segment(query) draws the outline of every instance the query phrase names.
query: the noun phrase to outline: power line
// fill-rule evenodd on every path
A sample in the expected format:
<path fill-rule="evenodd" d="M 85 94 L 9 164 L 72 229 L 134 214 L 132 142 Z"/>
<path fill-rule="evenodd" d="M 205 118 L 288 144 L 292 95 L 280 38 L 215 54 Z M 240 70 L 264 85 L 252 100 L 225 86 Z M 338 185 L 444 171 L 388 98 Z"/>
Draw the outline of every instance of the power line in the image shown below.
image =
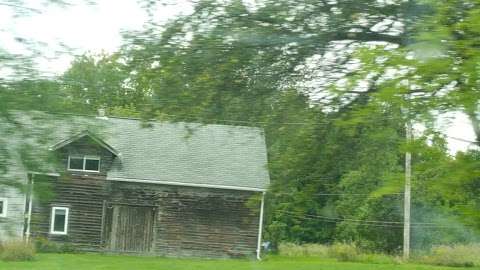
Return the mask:
<path fill-rule="evenodd" d="M 302 219 L 315 220 L 321 220 L 327 222 L 333 223 L 344 222 L 348 222 L 355 223 L 355 225 L 365 226 L 380 227 L 384 227 L 403 228 L 403 222 L 395 221 L 390 221 L 368 220 L 364 220 L 344 218 L 336 218 L 324 216 L 316 215 L 302 215 L 294 212 L 279 210 L 275 211 L 281 213 L 291 216 Z M 442 225 L 438 225 L 435 223 L 411 223 L 411 227 L 424 228 L 459 228 L 454 226 Z M 462 225 L 463 226 L 469 226 L 467 225 Z"/>
<path fill-rule="evenodd" d="M 374 194 L 370 193 L 315 193 L 313 194 L 306 194 L 304 195 L 311 196 L 320 196 L 318 197 L 327 196 L 371 196 Z M 379 196 L 400 196 L 405 195 L 402 193 L 390 193 L 386 194 L 379 194 Z M 273 194 L 278 195 L 293 195 L 293 193 L 285 193 L 287 192 L 281 193 L 273 192 Z"/>
<path fill-rule="evenodd" d="M 452 136 L 444 135 L 447 137 L 451 139 L 459 141 L 468 143 L 473 144 L 479 144 L 480 142 L 476 141 L 472 141 L 456 137 Z"/>

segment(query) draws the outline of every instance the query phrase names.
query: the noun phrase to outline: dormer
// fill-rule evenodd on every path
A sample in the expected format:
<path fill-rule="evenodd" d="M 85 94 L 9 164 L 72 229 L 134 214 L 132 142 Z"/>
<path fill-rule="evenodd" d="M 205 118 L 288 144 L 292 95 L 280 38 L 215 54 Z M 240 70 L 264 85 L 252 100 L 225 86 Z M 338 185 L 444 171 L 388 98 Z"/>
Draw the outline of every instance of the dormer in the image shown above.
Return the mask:
<path fill-rule="evenodd" d="M 114 159 L 119 157 L 120 153 L 116 149 L 100 138 L 89 131 L 85 130 L 53 145 L 50 148 L 51 151 L 56 151 L 66 172 L 69 172 L 75 174 L 106 174 L 110 167 Z"/>

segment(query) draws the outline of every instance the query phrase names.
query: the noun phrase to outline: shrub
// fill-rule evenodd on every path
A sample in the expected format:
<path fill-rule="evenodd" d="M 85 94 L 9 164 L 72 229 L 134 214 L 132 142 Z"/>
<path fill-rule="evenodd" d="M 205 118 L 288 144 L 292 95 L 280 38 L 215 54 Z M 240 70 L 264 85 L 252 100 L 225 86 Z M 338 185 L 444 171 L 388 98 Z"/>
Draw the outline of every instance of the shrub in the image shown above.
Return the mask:
<path fill-rule="evenodd" d="M 60 249 L 57 243 L 49 241 L 49 240 L 43 237 L 39 237 L 34 239 L 34 243 L 36 250 L 40 253 L 58 253 Z"/>
<path fill-rule="evenodd" d="M 34 259 L 35 255 L 35 249 L 33 245 L 25 242 L 21 240 L 16 240 L 14 241 L 8 241 L 3 243 L 0 249 L 0 259 L 4 261 L 30 261 Z"/>
<path fill-rule="evenodd" d="M 399 263 L 400 259 L 395 257 L 383 254 L 367 253 L 362 253 L 360 249 L 353 244 L 337 243 L 333 245 L 309 244 L 300 245 L 291 243 L 283 243 L 278 246 L 279 255 L 289 257 L 307 257 L 328 258 L 332 258 L 341 261 L 352 261 L 370 263 L 376 263 L 380 264 L 387 263 Z"/>
<path fill-rule="evenodd" d="M 278 248 L 279 255 L 289 257 L 317 257 L 324 258 L 328 257 L 328 246 L 324 245 L 316 244 L 311 244 L 299 245 L 292 243 L 281 243 Z"/>
<path fill-rule="evenodd" d="M 373 264 L 398 264 L 402 263 L 402 259 L 399 257 L 397 257 L 390 255 L 379 253 L 360 253 L 355 261 L 359 262 Z"/>
<path fill-rule="evenodd" d="M 303 246 L 292 243 L 280 243 L 278 247 L 278 251 L 279 255 L 289 257 L 300 257 L 305 256 L 305 254 Z"/>
<path fill-rule="evenodd" d="M 328 256 L 328 251 L 329 247 L 325 245 L 317 244 L 307 244 L 303 245 L 305 256 L 316 257 L 327 258 Z"/>
<path fill-rule="evenodd" d="M 336 243 L 331 246 L 328 251 L 328 255 L 333 258 L 335 258 L 339 261 L 357 261 L 359 258 L 359 251 L 355 244 L 340 243 Z"/>
<path fill-rule="evenodd" d="M 77 252 L 77 250 L 75 246 L 73 244 L 69 243 L 63 243 L 65 244 L 61 244 L 60 247 L 59 252 L 62 253 L 73 253 Z"/>
<path fill-rule="evenodd" d="M 72 253 L 76 251 L 74 246 L 72 244 L 68 243 L 57 243 L 49 240 L 43 237 L 37 237 L 39 238 L 35 238 L 34 243 L 36 250 L 40 253 Z"/>
<path fill-rule="evenodd" d="M 418 260 L 423 263 L 435 265 L 447 266 L 458 267 L 472 267 L 476 265 L 480 265 L 480 245 L 457 245 L 449 246 L 443 245 L 441 246 L 437 246 L 431 249 L 430 253 L 428 255 L 420 257 Z"/>

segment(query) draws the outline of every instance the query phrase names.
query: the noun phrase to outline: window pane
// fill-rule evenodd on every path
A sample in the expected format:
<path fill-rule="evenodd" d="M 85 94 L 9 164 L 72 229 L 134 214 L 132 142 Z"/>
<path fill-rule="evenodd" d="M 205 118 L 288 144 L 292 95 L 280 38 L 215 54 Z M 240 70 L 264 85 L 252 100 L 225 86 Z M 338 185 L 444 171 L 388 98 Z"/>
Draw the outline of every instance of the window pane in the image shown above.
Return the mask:
<path fill-rule="evenodd" d="M 99 171 L 99 160 L 86 159 L 85 170 L 98 171 Z"/>
<path fill-rule="evenodd" d="M 66 214 L 66 210 L 64 209 L 56 209 L 54 213 L 55 214 L 54 221 L 53 231 L 56 232 L 64 232 L 65 230 Z"/>
<path fill-rule="evenodd" d="M 70 157 L 70 164 L 69 169 L 83 170 L 83 158 L 80 158 Z"/>
<path fill-rule="evenodd" d="M 0 201 L 0 215 L 3 215 L 4 214 L 3 210 L 4 212 L 4 201 Z"/>

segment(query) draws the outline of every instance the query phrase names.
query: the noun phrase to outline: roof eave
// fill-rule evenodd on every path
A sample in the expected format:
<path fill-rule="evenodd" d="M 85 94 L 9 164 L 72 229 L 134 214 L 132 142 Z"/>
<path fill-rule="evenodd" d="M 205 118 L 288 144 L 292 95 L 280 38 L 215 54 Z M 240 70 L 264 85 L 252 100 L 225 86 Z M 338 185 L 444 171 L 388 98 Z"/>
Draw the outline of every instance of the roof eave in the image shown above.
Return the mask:
<path fill-rule="evenodd" d="M 207 184 L 189 183 L 169 181 L 143 179 L 127 178 L 115 177 L 107 177 L 106 180 L 113 181 L 141 183 L 155 184 L 164 185 L 183 186 L 190 187 L 211 188 L 218 189 L 235 190 L 242 191 L 265 192 L 268 190 L 264 188 L 250 187 L 239 186 L 217 185 Z"/>

